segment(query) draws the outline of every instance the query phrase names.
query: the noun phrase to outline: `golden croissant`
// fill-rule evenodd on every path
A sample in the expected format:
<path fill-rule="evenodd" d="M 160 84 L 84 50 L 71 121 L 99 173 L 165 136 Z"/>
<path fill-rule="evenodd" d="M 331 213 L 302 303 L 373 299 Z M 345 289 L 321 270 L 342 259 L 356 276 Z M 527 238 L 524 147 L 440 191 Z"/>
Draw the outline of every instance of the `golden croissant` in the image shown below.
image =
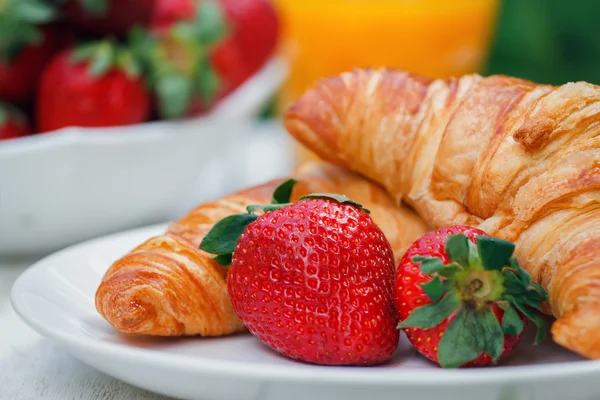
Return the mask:
<path fill-rule="evenodd" d="M 472 75 L 444 80 L 432 80 L 402 71 L 382 70 L 358 70 L 322 80 L 304 94 L 287 112 L 285 124 L 290 133 L 322 158 L 361 173 L 379 183 L 397 200 L 407 202 L 433 227 L 461 224 L 477 226 L 491 235 L 515 242 L 517 247 L 516 256 L 536 281 L 548 289 L 550 310 L 557 319 L 552 328 L 553 337 L 556 342 L 588 358 L 600 359 L 600 87 L 582 82 L 555 87 L 504 76 L 483 77 Z"/>
<path fill-rule="evenodd" d="M 96 309 L 117 330 L 128 333 L 162 336 L 196 335 L 211 336 L 226 335 L 245 330 L 244 326 L 234 312 L 229 300 L 226 283 L 227 269 L 212 260 L 212 256 L 198 249 L 200 242 L 216 222 L 229 215 L 244 212 L 247 205 L 269 203 L 274 190 L 281 181 L 273 181 L 198 207 L 182 219 L 170 225 L 166 233 L 145 242 L 114 263 L 106 273 L 96 293 Z M 395 255 L 399 257 L 413 241 L 427 231 L 426 225 L 412 211 L 398 207 L 382 188 L 342 169 L 325 163 L 312 163 L 301 166 L 293 176 L 299 181 L 294 189 L 293 198 L 312 193 L 323 192 L 343 194 L 363 204 L 371 210 L 373 219 L 378 223 L 392 245 Z"/>

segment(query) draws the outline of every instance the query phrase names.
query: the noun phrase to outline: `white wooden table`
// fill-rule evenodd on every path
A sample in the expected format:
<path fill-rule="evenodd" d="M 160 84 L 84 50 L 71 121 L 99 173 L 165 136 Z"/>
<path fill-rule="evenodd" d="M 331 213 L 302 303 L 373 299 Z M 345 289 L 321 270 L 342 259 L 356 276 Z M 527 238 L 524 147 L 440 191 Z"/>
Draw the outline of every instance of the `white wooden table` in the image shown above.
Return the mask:
<path fill-rule="evenodd" d="M 90 400 L 162 400 L 167 398 L 134 387 L 103 374 L 80 362 L 49 340 L 42 337 L 26 325 L 15 313 L 10 302 L 10 290 L 15 280 L 34 260 L 22 260 L 16 261 L 0 260 L 0 400 L 69 400 L 73 399 Z"/>

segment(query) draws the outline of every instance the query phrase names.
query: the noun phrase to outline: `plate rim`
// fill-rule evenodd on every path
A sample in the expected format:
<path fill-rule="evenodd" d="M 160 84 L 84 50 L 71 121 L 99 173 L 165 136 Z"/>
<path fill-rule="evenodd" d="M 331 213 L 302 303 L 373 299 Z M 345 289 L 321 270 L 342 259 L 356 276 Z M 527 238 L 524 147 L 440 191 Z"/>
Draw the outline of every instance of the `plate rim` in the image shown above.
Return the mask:
<path fill-rule="evenodd" d="M 32 277 L 53 265 L 54 260 L 59 260 L 67 254 L 99 246 L 130 236 L 147 232 L 151 234 L 165 228 L 168 224 L 161 223 L 102 236 L 67 247 L 43 258 L 33 264 L 20 275 L 12 286 L 10 297 L 11 303 L 18 316 L 30 327 L 41 335 L 59 344 L 77 358 L 69 349 L 75 348 L 79 351 L 113 357 L 116 363 L 119 359 L 136 360 L 151 368 L 168 368 L 173 371 L 197 374 L 238 376 L 240 378 L 315 384 L 322 383 L 334 384 L 381 385 L 421 387 L 434 384 L 453 385 L 486 385 L 496 383 L 530 383 L 550 380 L 558 378 L 581 377 L 586 374 L 600 376 L 600 360 L 583 360 L 535 365 L 502 366 L 485 368 L 452 370 L 436 369 L 406 369 L 367 367 L 329 366 L 312 365 L 300 362 L 283 365 L 262 364 L 257 368 L 257 364 L 250 362 L 213 359 L 155 352 L 148 348 L 136 348 L 123 343 L 106 342 L 90 337 L 79 336 L 40 321 L 20 299 L 20 295 L 25 292 Z M 375 370 L 379 373 L 362 374 L 365 369 Z"/>

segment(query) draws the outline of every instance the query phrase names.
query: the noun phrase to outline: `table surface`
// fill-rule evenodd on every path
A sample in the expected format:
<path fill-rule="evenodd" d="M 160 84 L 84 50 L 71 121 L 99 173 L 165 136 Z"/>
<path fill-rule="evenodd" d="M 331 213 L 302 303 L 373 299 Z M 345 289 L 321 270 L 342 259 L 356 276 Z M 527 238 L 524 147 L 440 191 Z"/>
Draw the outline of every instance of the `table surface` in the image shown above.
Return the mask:
<path fill-rule="evenodd" d="M 34 260 L 0 260 L 0 400 L 63 400 L 70 399 L 93 400 L 160 400 L 167 398 L 134 387 L 103 374 L 73 358 L 59 346 L 38 334 L 26 325 L 16 314 L 10 302 L 10 291 L 15 280 Z"/>

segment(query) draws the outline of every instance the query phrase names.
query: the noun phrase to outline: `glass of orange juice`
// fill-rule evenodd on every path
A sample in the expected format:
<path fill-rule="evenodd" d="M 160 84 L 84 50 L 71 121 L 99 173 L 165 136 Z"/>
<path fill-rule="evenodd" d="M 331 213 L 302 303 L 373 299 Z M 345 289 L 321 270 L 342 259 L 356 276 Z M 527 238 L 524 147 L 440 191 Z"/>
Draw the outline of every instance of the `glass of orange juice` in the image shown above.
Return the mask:
<path fill-rule="evenodd" d="M 291 68 L 290 75 L 280 94 L 279 105 L 280 112 L 288 106 L 319 78 L 338 74 L 356 68 L 379 67 L 390 67 L 403 69 L 435 78 L 460 75 L 479 71 L 484 65 L 494 30 L 500 0 L 275 0 L 283 22 L 283 52 L 290 62 Z"/>

